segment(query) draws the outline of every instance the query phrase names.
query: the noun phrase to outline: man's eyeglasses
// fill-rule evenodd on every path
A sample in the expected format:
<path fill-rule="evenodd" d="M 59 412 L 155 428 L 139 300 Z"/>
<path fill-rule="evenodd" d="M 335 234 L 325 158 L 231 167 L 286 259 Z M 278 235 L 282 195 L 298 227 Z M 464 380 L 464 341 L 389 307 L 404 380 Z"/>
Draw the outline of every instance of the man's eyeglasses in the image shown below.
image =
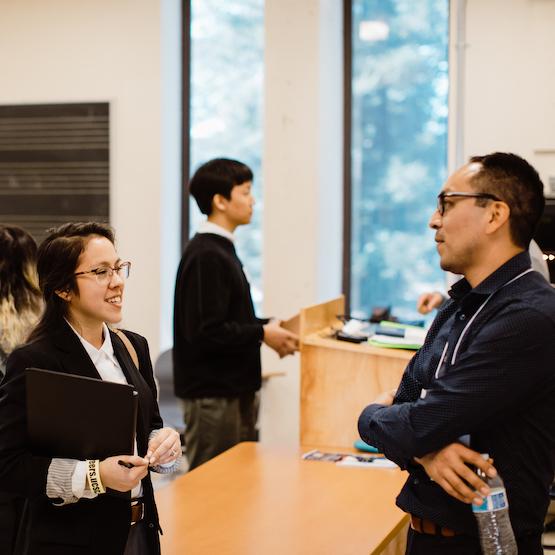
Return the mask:
<path fill-rule="evenodd" d="M 108 284 L 112 279 L 115 272 L 122 280 L 126 280 L 129 276 L 130 272 L 131 262 L 127 261 L 128 262 L 123 262 L 114 267 L 102 267 L 90 270 L 91 271 L 78 272 L 74 274 L 76 276 L 90 274 L 94 274 L 98 283 L 102 285 Z"/>
<path fill-rule="evenodd" d="M 446 205 L 445 199 L 454 197 L 471 198 L 479 198 L 497 201 L 501 201 L 502 200 L 492 194 L 486 193 L 459 192 L 458 192 L 441 192 L 437 198 L 437 210 L 442 217 L 445 213 Z"/>

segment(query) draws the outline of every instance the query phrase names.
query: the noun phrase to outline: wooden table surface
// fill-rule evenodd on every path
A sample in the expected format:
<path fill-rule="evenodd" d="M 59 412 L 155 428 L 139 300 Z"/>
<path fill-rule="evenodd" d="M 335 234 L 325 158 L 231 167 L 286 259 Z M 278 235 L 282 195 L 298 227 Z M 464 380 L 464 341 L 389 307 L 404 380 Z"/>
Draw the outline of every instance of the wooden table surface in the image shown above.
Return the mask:
<path fill-rule="evenodd" d="M 394 500 L 406 478 L 406 474 L 397 469 L 388 469 L 341 467 L 329 462 L 301 460 L 299 455 L 310 448 L 277 448 L 254 443 L 242 443 L 195 470 L 178 478 L 155 493 L 163 534 L 161 538 L 163 555 L 271 555 L 275 554 L 302 555 L 358 555 L 382 552 L 390 541 L 406 528 L 408 517 L 395 506 Z"/>

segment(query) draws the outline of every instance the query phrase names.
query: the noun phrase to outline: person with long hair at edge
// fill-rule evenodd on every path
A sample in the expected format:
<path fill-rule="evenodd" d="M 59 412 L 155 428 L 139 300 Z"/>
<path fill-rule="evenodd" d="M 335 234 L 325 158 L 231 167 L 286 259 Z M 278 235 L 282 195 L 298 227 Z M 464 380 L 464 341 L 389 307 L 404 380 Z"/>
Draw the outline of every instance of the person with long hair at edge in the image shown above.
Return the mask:
<path fill-rule="evenodd" d="M 13 349 L 25 341 L 31 329 L 35 326 L 42 311 L 42 299 L 39 288 L 36 266 L 37 245 L 32 236 L 19 226 L 9 225 L 0 225 L 0 382 L 4 375 L 7 357 Z M 12 555 L 24 500 L 19 496 L 0 492 L 0 554 Z"/>

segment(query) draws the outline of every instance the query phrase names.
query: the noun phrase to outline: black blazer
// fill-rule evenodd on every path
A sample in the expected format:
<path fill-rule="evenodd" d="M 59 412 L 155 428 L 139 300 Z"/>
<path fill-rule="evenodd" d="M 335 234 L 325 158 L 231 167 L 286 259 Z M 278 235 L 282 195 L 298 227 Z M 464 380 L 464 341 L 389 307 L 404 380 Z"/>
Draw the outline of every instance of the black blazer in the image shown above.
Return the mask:
<path fill-rule="evenodd" d="M 30 452 L 26 426 L 26 399 L 24 369 L 34 367 L 86 376 L 99 379 L 99 374 L 79 339 L 65 321 L 45 338 L 14 350 L 8 359 L 5 379 L 0 388 L 0 490 L 18 494 L 27 498 L 26 510 L 23 518 L 24 542 L 19 542 L 19 552 L 31 555 L 121 555 L 124 550 L 130 526 L 130 495 L 113 492 L 62 506 L 55 506 L 45 493 L 50 458 L 35 456 Z M 149 433 L 163 426 L 156 399 L 156 389 L 147 342 L 142 336 L 129 332 L 125 332 L 137 351 L 140 371 L 136 369 L 126 348 L 119 338 L 110 331 L 115 354 L 128 382 L 136 388 L 139 396 L 139 406 L 137 422 L 137 443 L 139 455 L 146 454 Z M 142 481 L 145 506 L 145 519 L 152 555 L 160 554 L 158 519 L 150 476 L 146 476 Z M 102 399 L 98 399 L 98 410 L 102 411 Z"/>

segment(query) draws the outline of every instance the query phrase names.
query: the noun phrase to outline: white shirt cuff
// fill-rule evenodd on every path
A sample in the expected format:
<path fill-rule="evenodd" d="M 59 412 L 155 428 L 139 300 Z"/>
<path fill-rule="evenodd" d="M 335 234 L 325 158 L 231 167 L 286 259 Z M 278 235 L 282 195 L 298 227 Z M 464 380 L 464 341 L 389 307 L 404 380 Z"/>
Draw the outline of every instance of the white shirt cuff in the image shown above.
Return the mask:
<path fill-rule="evenodd" d="M 91 499 L 97 496 L 94 492 L 86 489 L 86 481 L 87 465 L 86 461 L 78 461 L 75 467 L 72 477 L 72 491 L 74 496 L 79 499 L 84 498 Z"/>

